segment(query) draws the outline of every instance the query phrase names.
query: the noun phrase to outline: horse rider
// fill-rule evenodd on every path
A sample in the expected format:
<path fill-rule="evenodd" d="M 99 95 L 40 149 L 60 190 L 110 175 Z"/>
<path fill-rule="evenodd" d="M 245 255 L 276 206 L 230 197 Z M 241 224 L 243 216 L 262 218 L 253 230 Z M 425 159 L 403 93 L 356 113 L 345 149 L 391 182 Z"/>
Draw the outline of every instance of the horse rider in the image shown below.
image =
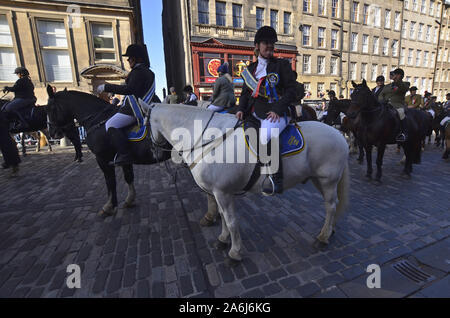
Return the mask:
<path fill-rule="evenodd" d="M 257 61 L 249 65 L 242 74 L 245 84 L 241 94 L 239 107 L 235 117 L 243 121 L 244 116 L 252 115 L 261 122 L 260 141 L 262 145 L 267 145 L 272 138 L 279 138 L 280 134 L 287 126 L 290 120 L 287 115 L 289 107 L 295 100 L 296 96 L 296 80 L 289 61 L 284 59 L 278 59 L 274 57 L 274 48 L 275 44 L 278 40 L 276 31 L 272 27 L 264 26 L 257 31 L 254 39 L 255 49 L 255 55 L 257 55 Z M 263 193 L 270 196 L 273 192 L 282 194 L 283 188 L 283 170 L 280 149 L 277 149 L 279 155 L 279 169 L 272 177 L 274 187 L 264 187 Z M 262 132 L 267 130 L 267 135 Z"/>
<path fill-rule="evenodd" d="M 392 81 L 391 85 L 386 85 L 381 92 L 379 96 L 379 101 L 382 103 L 388 103 L 396 109 L 400 119 L 401 132 L 397 137 L 397 142 L 402 143 L 406 142 L 408 138 L 407 129 L 407 121 L 405 109 L 405 96 L 410 86 L 410 82 L 403 82 L 404 74 L 404 70 L 398 68 L 390 73 L 390 77 Z"/>
<path fill-rule="evenodd" d="M 442 136 L 445 136 L 445 127 L 447 122 L 450 121 L 450 93 L 447 93 L 446 96 L 447 101 L 444 103 L 442 111 L 446 113 L 446 117 L 440 122 L 441 128 Z"/>
<path fill-rule="evenodd" d="M 155 98 L 155 74 L 150 70 L 146 52 L 143 46 L 137 44 L 133 44 L 128 47 L 124 56 L 128 57 L 129 66 L 132 69 L 128 76 L 124 85 L 103 84 L 99 86 L 97 90 L 98 94 L 105 92 L 117 94 L 126 96 L 119 111 L 105 123 L 105 127 L 112 144 L 117 153 L 114 162 L 117 166 L 132 164 L 133 160 L 131 155 L 129 142 L 126 133 L 121 129 L 137 124 L 137 120 L 134 114 L 131 98 L 141 99 L 150 98 Z"/>
<path fill-rule="evenodd" d="M 17 67 L 14 72 L 19 78 L 15 83 L 13 87 L 4 87 L 3 92 L 15 92 L 15 98 L 10 102 L 5 105 L 2 110 L 6 113 L 8 121 L 14 118 L 18 118 L 20 122 L 20 126 L 16 128 L 20 130 L 25 130 L 29 128 L 27 123 L 21 114 L 21 110 L 35 104 L 37 100 L 34 93 L 34 86 L 31 80 L 29 71 L 24 67 Z"/>
<path fill-rule="evenodd" d="M 9 125 L 4 113 L 0 113 L 0 150 L 2 153 L 4 161 L 2 164 L 2 168 L 5 169 L 12 168 L 11 176 L 16 176 L 19 170 L 19 164 L 21 161 L 18 152 L 16 144 L 12 139 L 9 133 Z"/>
<path fill-rule="evenodd" d="M 220 112 L 227 108 L 233 107 L 236 102 L 234 91 L 233 79 L 229 73 L 228 63 L 223 63 L 218 69 L 219 77 L 215 82 L 211 104 L 207 108 L 215 112 Z"/>
<path fill-rule="evenodd" d="M 186 85 L 183 90 L 183 92 L 186 96 L 186 98 L 183 104 L 193 106 L 198 106 L 198 99 L 197 95 L 193 92 L 193 89 L 191 85 Z"/>
<path fill-rule="evenodd" d="M 377 99 L 384 88 L 385 84 L 385 77 L 382 75 L 381 75 L 376 78 L 376 85 L 377 85 L 372 91 L 372 92 Z"/>
<path fill-rule="evenodd" d="M 406 96 L 405 101 L 406 104 L 408 108 L 415 109 L 423 108 L 424 105 L 423 102 L 421 95 L 417 94 L 417 90 L 418 90 L 416 86 L 414 86 L 410 88 L 410 95 Z"/>

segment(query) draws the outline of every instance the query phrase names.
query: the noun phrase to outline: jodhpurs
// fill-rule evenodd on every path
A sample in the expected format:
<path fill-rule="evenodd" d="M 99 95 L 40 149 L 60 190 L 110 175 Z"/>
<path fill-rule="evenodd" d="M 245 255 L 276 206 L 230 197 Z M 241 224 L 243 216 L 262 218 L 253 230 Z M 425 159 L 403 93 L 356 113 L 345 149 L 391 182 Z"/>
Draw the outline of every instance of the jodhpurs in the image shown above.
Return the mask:
<path fill-rule="evenodd" d="M 11 101 L 4 106 L 3 110 L 9 113 L 16 113 L 20 112 L 20 110 L 27 107 L 28 106 L 32 105 L 35 101 L 35 99 L 28 99 L 16 98 Z"/>
<path fill-rule="evenodd" d="M 253 116 L 258 119 L 261 123 L 260 136 L 260 141 L 262 145 L 267 145 L 272 138 L 278 138 L 283 130 L 286 128 L 291 118 L 283 116 L 281 117 L 279 122 L 271 122 L 270 120 L 266 119 L 262 119 L 257 116 L 256 113 L 253 113 Z"/>
<path fill-rule="evenodd" d="M 108 131 L 110 127 L 119 129 L 127 127 L 137 123 L 137 119 L 133 116 L 127 115 L 121 113 L 117 113 L 107 121 L 105 125 L 106 131 Z"/>
<path fill-rule="evenodd" d="M 211 104 L 211 105 L 208 106 L 207 109 L 212 111 L 215 112 L 219 112 L 223 111 L 225 107 L 221 106 L 216 106 Z"/>
<path fill-rule="evenodd" d="M 400 119 L 400 120 L 404 120 L 406 117 L 404 108 L 398 108 L 396 109 L 399 115 Z"/>

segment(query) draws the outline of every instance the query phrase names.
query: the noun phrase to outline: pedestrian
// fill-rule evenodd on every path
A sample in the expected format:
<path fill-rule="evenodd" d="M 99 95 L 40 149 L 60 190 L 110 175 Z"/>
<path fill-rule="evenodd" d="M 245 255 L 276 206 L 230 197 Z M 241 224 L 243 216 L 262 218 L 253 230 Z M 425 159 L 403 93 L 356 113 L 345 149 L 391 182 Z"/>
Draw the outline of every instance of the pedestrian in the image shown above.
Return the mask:
<path fill-rule="evenodd" d="M 177 104 L 179 99 L 175 89 L 175 87 L 170 87 L 169 91 L 170 93 L 166 98 L 166 104 Z"/>
<path fill-rule="evenodd" d="M 414 86 L 410 88 L 410 95 L 406 96 L 405 101 L 406 104 L 408 108 L 412 109 L 416 109 L 423 108 L 424 105 L 423 102 L 421 95 L 417 94 L 417 88 L 418 87 Z"/>
<path fill-rule="evenodd" d="M 21 162 L 16 144 L 9 134 L 9 124 L 5 117 L 3 113 L 0 113 L 0 150 L 2 153 L 4 162 L 2 164 L 2 169 L 7 169 L 11 168 L 12 170 L 10 176 L 13 177 L 18 175 L 19 169 L 19 163 Z"/>
<path fill-rule="evenodd" d="M 382 75 L 381 75 L 376 78 L 376 85 L 377 85 L 372 91 L 376 98 L 378 98 L 380 93 L 381 93 L 385 85 L 385 77 Z"/>
<path fill-rule="evenodd" d="M 193 89 L 191 85 L 186 85 L 183 90 L 183 94 L 184 93 L 186 97 L 184 103 L 182 104 L 193 106 L 197 106 L 198 104 L 198 99 L 197 95 L 193 92 Z"/>
<path fill-rule="evenodd" d="M 233 80 L 229 72 L 228 67 L 228 63 L 224 63 L 218 68 L 219 76 L 215 83 L 213 92 L 212 101 L 208 108 L 210 110 L 216 112 L 220 112 L 235 105 L 236 99 L 234 93 L 234 89 Z"/>

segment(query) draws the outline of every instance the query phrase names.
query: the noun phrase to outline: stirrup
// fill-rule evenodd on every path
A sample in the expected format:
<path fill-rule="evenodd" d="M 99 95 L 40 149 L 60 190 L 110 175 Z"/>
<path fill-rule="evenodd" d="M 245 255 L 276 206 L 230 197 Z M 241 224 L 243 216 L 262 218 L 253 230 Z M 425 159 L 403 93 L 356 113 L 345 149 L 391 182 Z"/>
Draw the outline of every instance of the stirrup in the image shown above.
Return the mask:
<path fill-rule="evenodd" d="M 402 133 L 401 134 L 397 136 L 396 141 L 400 143 L 403 143 L 407 141 L 407 137 L 406 134 Z"/>
<path fill-rule="evenodd" d="M 275 194 L 275 184 L 271 175 L 270 175 L 264 180 L 263 185 L 262 194 L 267 197 L 274 196 Z M 267 188 L 264 188 L 264 184 L 267 179 L 269 179 L 272 188 L 271 192 L 272 193 L 266 192 Z"/>

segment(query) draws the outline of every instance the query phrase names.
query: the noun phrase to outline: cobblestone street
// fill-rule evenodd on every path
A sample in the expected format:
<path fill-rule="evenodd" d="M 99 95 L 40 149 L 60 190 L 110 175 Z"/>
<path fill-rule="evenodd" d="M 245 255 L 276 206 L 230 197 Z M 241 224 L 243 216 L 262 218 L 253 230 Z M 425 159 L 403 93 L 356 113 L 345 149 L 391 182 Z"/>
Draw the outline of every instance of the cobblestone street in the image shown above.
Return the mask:
<path fill-rule="evenodd" d="M 207 210 L 206 197 L 195 184 L 188 170 L 170 163 L 174 172 L 178 167 L 177 184 L 182 202 L 178 198 L 176 188 L 164 165 L 135 167 L 137 198 L 137 207 L 119 210 L 117 216 L 103 220 L 96 214 L 107 200 L 104 178 L 92 154 L 84 147 L 85 161 L 81 164 L 72 162 L 74 154 L 72 149 L 58 149 L 53 153 L 30 153 L 21 164 L 20 177 L 8 180 L 6 171 L 0 171 L 0 297 L 284 297 L 448 297 L 450 293 L 450 164 L 441 159 L 442 151 L 428 144 L 420 165 L 415 166 L 411 181 L 401 177 L 400 155 L 390 145 L 385 156 L 383 184 L 378 185 L 365 179 L 365 165 L 359 166 L 351 156 L 351 175 L 350 208 L 340 221 L 328 247 L 320 250 L 312 246 L 323 224 L 325 212 L 322 197 L 311 184 L 297 186 L 278 197 L 264 198 L 260 195 L 249 195 L 238 198 L 236 206 L 243 243 L 243 263 L 231 269 L 225 265 L 225 252 L 215 250 L 213 245 L 220 232 L 220 225 L 202 229 L 198 222 Z M 425 282 L 411 280 L 395 270 L 394 265 L 404 259 L 432 277 Z M 382 289 L 370 290 L 364 286 L 367 276 L 366 269 L 369 264 L 380 264 L 382 272 Z M 78 264 L 81 268 L 81 289 L 65 288 L 68 264 Z M 117 170 L 119 201 L 123 203 L 127 190 L 121 171 Z"/>

